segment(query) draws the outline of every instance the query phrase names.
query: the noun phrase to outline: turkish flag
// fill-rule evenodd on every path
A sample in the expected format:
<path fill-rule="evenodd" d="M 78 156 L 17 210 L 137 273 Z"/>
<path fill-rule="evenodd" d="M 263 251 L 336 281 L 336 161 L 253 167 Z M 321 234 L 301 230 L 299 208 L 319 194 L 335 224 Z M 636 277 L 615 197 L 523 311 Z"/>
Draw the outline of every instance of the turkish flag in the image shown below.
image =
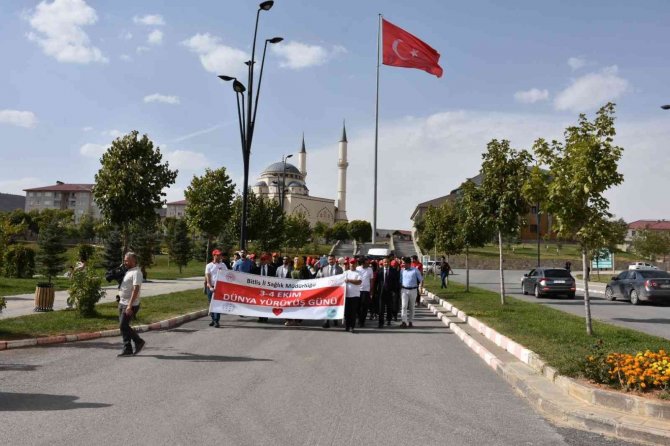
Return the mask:
<path fill-rule="evenodd" d="M 383 48 L 383 64 L 391 66 L 402 67 L 415 68 L 423 70 L 440 78 L 443 73 L 443 69 L 438 65 L 440 55 L 437 51 L 415 36 L 404 30 L 383 19 L 382 20 Z"/>

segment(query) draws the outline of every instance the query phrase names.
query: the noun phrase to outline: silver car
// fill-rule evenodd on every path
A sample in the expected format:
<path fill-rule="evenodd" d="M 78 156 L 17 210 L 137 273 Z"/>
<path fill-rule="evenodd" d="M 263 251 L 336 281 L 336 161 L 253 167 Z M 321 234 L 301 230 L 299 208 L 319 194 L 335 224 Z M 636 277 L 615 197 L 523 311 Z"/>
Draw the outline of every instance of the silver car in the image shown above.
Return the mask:
<path fill-rule="evenodd" d="M 605 294 L 606 299 L 612 301 L 617 298 L 621 298 L 630 300 L 631 304 L 636 305 L 643 301 L 666 302 L 670 302 L 670 273 L 658 270 L 628 270 L 621 273 L 617 276 L 613 277 L 606 287 Z"/>

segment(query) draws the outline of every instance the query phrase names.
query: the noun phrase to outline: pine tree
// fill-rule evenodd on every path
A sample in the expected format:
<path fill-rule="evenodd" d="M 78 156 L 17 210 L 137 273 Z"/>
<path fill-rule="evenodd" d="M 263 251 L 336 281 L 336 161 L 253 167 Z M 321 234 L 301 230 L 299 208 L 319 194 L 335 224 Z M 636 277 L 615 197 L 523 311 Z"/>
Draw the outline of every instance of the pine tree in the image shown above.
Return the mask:
<path fill-rule="evenodd" d="M 122 244 L 121 235 L 119 231 L 113 229 L 105 240 L 105 249 L 103 255 L 103 260 L 102 265 L 106 270 L 110 270 L 120 265 L 123 259 Z"/>
<path fill-rule="evenodd" d="M 154 260 L 154 251 L 158 245 L 158 241 L 156 235 L 156 222 L 155 220 L 134 224 L 131 229 L 131 242 L 130 246 L 132 251 L 138 256 L 138 266 L 140 267 L 145 280 L 148 276 L 146 269 L 152 265 Z"/>
<path fill-rule="evenodd" d="M 53 283 L 51 279 L 63 270 L 66 260 L 64 254 L 66 250 L 63 242 L 61 229 L 56 222 L 52 222 L 45 225 L 40 231 L 38 239 L 39 250 L 36 257 L 39 267 L 38 271 L 43 275 L 47 276 L 49 284 Z"/>
<path fill-rule="evenodd" d="M 174 227 L 174 238 L 170 255 L 171 258 L 179 267 L 180 274 L 182 272 L 182 268 L 187 265 L 192 255 L 192 245 L 189 237 L 187 223 L 183 220 L 176 220 Z"/>

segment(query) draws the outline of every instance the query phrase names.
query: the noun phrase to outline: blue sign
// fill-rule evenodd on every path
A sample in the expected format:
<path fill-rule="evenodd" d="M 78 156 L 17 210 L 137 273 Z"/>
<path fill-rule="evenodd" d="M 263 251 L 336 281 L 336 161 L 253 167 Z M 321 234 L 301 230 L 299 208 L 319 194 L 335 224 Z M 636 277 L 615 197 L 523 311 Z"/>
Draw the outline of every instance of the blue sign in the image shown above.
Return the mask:
<path fill-rule="evenodd" d="M 591 269 L 602 269 L 611 270 L 613 267 L 613 261 L 612 254 L 608 249 L 603 249 L 595 254 L 591 262 Z"/>

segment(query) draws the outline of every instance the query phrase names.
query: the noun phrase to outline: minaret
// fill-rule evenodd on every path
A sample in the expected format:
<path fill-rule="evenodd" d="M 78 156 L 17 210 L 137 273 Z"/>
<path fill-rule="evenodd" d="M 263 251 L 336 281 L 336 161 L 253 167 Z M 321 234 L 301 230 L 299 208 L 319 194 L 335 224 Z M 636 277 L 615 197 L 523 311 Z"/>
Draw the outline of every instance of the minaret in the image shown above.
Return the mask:
<path fill-rule="evenodd" d="M 298 159 L 299 169 L 304 178 L 307 174 L 306 169 L 306 149 L 305 144 L 304 133 L 303 132 L 302 142 L 302 146 L 300 151 L 298 155 Z"/>
<path fill-rule="evenodd" d="M 348 221 L 346 213 L 346 174 L 348 165 L 347 156 L 347 141 L 345 124 L 343 122 L 343 127 L 342 136 L 339 145 L 338 170 L 339 170 L 337 204 L 337 213 L 334 221 Z"/>

